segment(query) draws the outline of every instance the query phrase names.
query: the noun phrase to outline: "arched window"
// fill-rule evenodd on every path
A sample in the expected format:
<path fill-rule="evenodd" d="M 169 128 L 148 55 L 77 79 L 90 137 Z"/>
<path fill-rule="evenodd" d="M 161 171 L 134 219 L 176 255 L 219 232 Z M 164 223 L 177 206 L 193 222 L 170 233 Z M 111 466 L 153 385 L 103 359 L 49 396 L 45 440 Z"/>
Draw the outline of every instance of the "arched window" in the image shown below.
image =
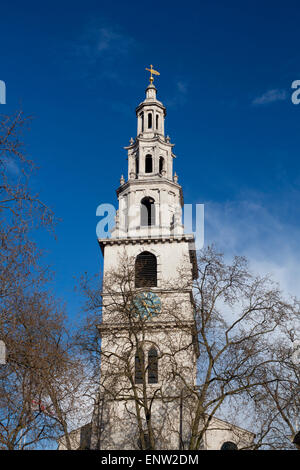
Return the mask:
<path fill-rule="evenodd" d="M 141 226 L 150 226 L 155 225 L 155 206 L 154 199 L 150 197 L 146 197 L 141 200 Z"/>
<path fill-rule="evenodd" d="M 155 347 L 153 347 L 149 350 L 148 355 L 148 383 L 150 384 L 154 384 L 158 383 L 158 355 L 157 351 Z"/>
<path fill-rule="evenodd" d="M 157 260 L 155 255 L 147 251 L 141 253 L 136 257 L 135 266 L 135 287 L 139 288 L 140 287 L 157 287 Z"/>
<path fill-rule="evenodd" d="M 144 132 L 144 114 L 142 111 L 140 115 L 141 117 L 141 132 Z"/>
<path fill-rule="evenodd" d="M 296 447 L 300 449 L 300 431 L 298 431 L 294 437 L 292 442 L 296 445 Z"/>
<path fill-rule="evenodd" d="M 141 450 L 152 450 L 148 433 L 144 432 L 143 431 L 144 445 L 144 449 L 143 447 L 141 437 L 139 437 L 138 442 L 138 449 Z"/>
<path fill-rule="evenodd" d="M 148 114 L 148 129 L 152 129 L 152 114 L 150 111 Z"/>
<path fill-rule="evenodd" d="M 135 359 L 135 384 L 139 384 L 143 383 L 144 367 L 144 353 L 142 348 L 140 347 L 139 347 L 136 352 Z"/>
<path fill-rule="evenodd" d="M 156 114 L 156 130 L 158 130 L 159 116 L 160 115 Z"/>
<path fill-rule="evenodd" d="M 236 444 L 230 441 L 227 441 L 223 443 L 220 450 L 238 450 L 238 448 Z"/>
<path fill-rule="evenodd" d="M 145 158 L 145 173 L 152 173 L 153 169 L 152 156 L 153 155 L 147 154 Z"/>
<path fill-rule="evenodd" d="M 161 157 L 159 157 L 159 172 L 161 175 L 164 169 L 164 159 L 161 155 Z"/>
<path fill-rule="evenodd" d="M 135 162 L 136 178 L 138 177 L 139 171 L 139 158 L 137 155 Z"/>

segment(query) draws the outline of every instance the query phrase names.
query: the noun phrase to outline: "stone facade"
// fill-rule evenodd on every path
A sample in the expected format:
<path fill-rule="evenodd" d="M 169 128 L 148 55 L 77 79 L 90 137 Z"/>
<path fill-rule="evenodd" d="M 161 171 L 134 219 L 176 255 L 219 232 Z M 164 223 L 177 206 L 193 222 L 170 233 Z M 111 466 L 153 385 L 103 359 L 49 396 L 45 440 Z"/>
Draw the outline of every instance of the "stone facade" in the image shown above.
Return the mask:
<path fill-rule="evenodd" d="M 104 258 L 103 302 L 102 321 L 98 328 L 101 338 L 101 357 L 100 388 L 92 424 L 85 439 L 92 449 L 113 450 L 141 449 L 141 437 L 149 441 L 149 419 L 153 430 L 156 449 L 179 449 L 186 448 L 190 435 L 196 384 L 198 349 L 192 299 L 192 283 L 197 273 L 194 236 L 184 233 L 182 222 L 183 194 L 173 169 L 173 145 L 165 134 L 165 123 L 166 109 L 156 96 L 157 91 L 152 82 L 146 89 L 146 99 L 136 108 L 137 122 L 137 136 L 126 149 L 128 153 L 128 181 L 122 175 L 117 193 L 119 205 L 115 225 L 110 238 L 98 239 Z M 219 449 L 227 440 L 241 447 L 254 438 L 252 434 L 219 420 L 213 419 L 201 445 L 201 449 Z M 145 254 L 155 259 L 155 273 L 150 272 L 151 284 L 145 287 L 139 285 L 134 277 L 124 281 L 123 273 L 133 273 L 139 256 Z M 131 309 L 136 296 L 146 295 L 150 292 L 160 306 L 156 312 L 147 303 L 147 296 L 142 301 L 149 316 L 138 317 L 138 309 Z M 81 429 L 73 432 L 74 448 L 82 447 Z M 137 375 L 137 368 L 141 368 L 141 376 Z M 62 438 L 60 448 L 64 447 Z"/>
<path fill-rule="evenodd" d="M 146 90 L 146 99 L 136 108 L 137 120 L 137 136 L 126 149 L 128 153 L 128 181 L 121 177 L 121 185 L 117 190 L 119 205 L 116 218 L 116 225 L 112 232 L 110 239 L 99 240 L 104 256 L 104 280 L 107 274 L 117 269 L 122 259 L 134 260 L 140 253 L 152 253 L 156 259 L 157 281 L 151 288 L 151 292 L 158 296 L 161 302 L 161 313 L 143 324 L 134 341 L 143 344 L 143 352 L 146 356 L 153 345 L 158 351 L 158 384 L 147 384 L 147 400 L 151 405 L 151 416 L 153 428 L 160 441 L 156 443 L 157 448 L 178 448 L 180 436 L 180 406 L 182 382 L 184 380 L 193 388 L 196 382 L 197 347 L 194 335 L 195 328 L 191 300 L 193 275 L 196 271 L 193 235 L 184 234 L 182 219 L 183 198 L 177 175 L 173 174 L 173 146 L 164 134 L 165 107 L 156 97 L 156 87 L 151 83 Z M 103 322 L 99 327 L 102 340 L 101 388 L 100 392 L 102 429 L 97 444 L 101 449 L 138 449 L 140 431 L 137 424 L 135 413 L 136 402 L 131 393 L 125 393 L 128 378 L 121 371 L 124 366 L 121 361 L 117 359 L 127 354 L 131 355 L 132 376 L 134 376 L 134 356 L 137 343 L 133 347 L 132 333 L 125 318 L 121 318 L 119 311 L 103 308 Z M 143 224 L 142 205 L 145 198 L 151 202 L 153 213 L 151 221 Z M 104 283 L 104 303 L 107 295 L 111 306 L 110 293 L 106 293 Z M 175 368 L 179 370 L 180 379 L 176 379 L 174 373 Z M 143 395 L 142 385 L 136 392 Z M 180 278 L 184 272 L 184 288 Z M 145 419 L 142 424 L 146 427 Z"/>

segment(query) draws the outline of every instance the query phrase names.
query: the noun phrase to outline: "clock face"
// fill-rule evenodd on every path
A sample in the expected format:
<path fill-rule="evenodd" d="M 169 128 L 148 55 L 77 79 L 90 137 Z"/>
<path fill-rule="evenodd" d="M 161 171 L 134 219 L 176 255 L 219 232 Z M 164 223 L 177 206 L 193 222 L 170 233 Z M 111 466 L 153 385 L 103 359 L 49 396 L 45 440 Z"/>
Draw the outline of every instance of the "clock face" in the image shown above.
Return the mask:
<path fill-rule="evenodd" d="M 151 292 L 141 292 L 133 299 L 133 304 L 135 311 L 136 316 L 138 316 L 142 319 L 150 319 L 158 315 L 161 311 L 161 301 L 159 297 L 155 293 Z"/>

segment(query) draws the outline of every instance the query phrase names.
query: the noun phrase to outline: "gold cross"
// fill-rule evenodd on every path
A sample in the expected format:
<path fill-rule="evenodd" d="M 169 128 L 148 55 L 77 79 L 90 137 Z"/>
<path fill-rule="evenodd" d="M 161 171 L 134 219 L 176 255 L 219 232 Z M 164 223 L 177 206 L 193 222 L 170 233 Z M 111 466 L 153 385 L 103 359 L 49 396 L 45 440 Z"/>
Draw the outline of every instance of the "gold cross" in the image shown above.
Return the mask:
<path fill-rule="evenodd" d="M 149 71 L 151 75 L 150 76 L 150 83 L 152 84 L 154 79 L 152 75 L 159 75 L 161 74 L 157 71 L 153 69 L 153 65 L 150 65 L 150 69 L 148 68 L 144 69 L 148 71 Z"/>

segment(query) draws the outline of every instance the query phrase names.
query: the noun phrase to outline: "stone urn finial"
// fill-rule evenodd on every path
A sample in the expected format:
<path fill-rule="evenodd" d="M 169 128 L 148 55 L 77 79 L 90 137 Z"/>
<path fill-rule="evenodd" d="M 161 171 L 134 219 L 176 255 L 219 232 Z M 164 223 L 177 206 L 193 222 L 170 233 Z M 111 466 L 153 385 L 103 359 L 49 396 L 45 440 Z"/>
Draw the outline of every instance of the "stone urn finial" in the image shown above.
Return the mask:
<path fill-rule="evenodd" d="M 122 173 L 120 180 L 120 185 L 123 185 L 125 182 L 125 180 L 123 175 Z"/>
<path fill-rule="evenodd" d="M 178 176 L 176 172 L 174 174 L 173 181 L 176 183 L 178 183 Z"/>

